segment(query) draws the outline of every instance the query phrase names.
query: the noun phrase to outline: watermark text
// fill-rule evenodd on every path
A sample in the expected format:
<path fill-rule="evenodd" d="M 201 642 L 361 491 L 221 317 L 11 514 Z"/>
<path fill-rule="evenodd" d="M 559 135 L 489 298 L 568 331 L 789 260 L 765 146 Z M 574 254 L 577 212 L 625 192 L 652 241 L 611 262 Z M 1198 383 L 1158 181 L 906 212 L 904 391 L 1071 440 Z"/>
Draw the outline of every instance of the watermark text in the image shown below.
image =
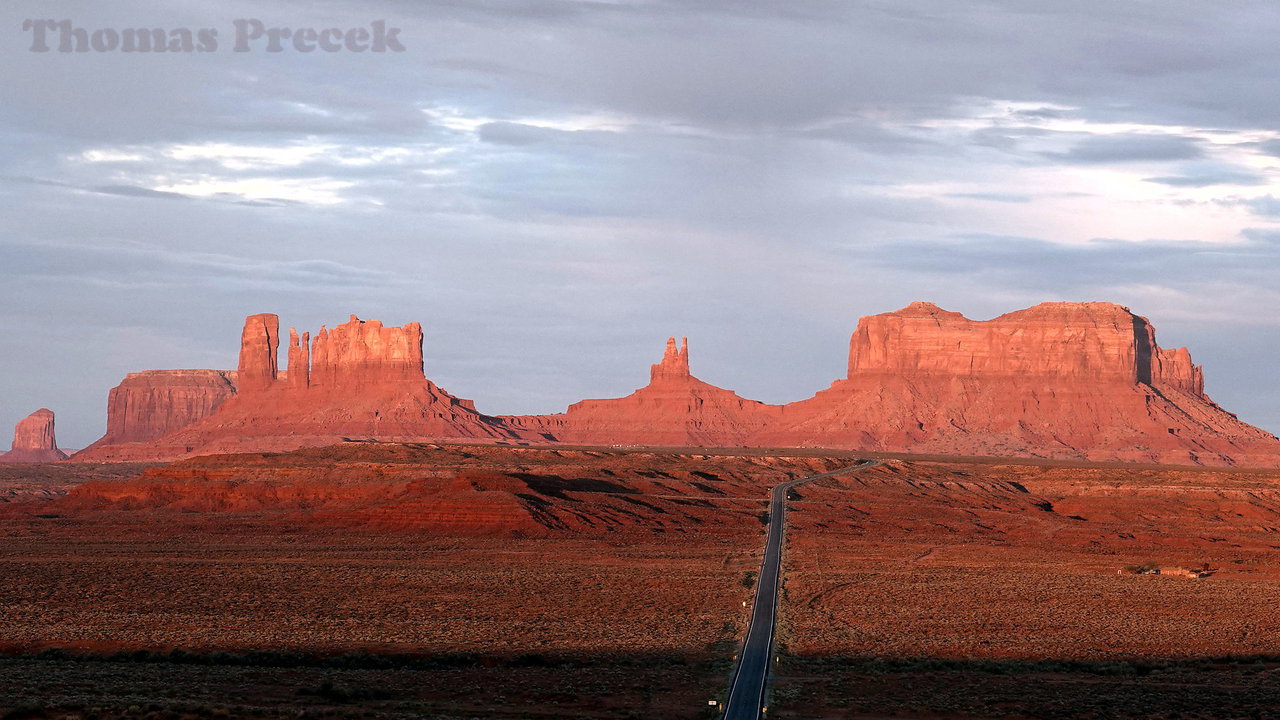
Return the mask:
<path fill-rule="evenodd" d="M 218 28 L 164 27 L 87 28 L 78 26 L 71 20 L 25 19 L 21 30 L 30 36 L 29 51 L 39 53 L 55 52 L 66 53 L 214 53 L 222 49 Z M 388 26 L 385 20 L 378 20 L 361 26 L 345 28 L 322 28 L 269 25 L 258 19 L 236 19 L 228 30 L 231 51 L 241 53 L 260 52 L 279 53 L 284 52 L 373 53 L 402 52 L 406 49 L 400 38 L 401 28 Z"/>

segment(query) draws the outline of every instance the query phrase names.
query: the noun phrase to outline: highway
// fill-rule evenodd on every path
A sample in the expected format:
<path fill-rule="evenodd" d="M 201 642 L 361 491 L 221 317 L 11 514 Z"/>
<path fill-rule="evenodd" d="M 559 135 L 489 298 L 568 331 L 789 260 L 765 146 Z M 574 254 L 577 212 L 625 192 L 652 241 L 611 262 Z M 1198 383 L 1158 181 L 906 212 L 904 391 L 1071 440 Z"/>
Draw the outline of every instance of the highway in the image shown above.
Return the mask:
<path fill-rule="evenodd" d="M 730 685 L 728 697 L 724 707 L 723 720 L 758 720 L 763 715 L 767 685 L 771 664 L 778 603 L 782 548 L 785 534 L 785 516 L 788 491 L 801 484 L 811 481 L 879 465 L 878 461 L 865 459 L 852 466 L 829 472 L 792 480 L 778 485 L 772 490 L 767 538 L 760 572 L 758 577 L 750 622 Z"/>

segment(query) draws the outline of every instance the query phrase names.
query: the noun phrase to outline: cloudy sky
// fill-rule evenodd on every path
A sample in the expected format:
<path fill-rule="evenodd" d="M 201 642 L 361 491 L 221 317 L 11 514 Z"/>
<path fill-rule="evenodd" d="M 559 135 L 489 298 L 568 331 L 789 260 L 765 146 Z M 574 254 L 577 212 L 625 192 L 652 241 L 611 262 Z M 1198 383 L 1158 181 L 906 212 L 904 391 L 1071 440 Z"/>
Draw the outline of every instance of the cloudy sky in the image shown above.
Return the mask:
<path fill-rule="evenodd" d="M 1209 394 L 1248 421 L 1280 431 L 1280 390 L 1274 358 L 1280 346 L 1280 23 L 1273 0 L 1020 0 L 642 1 L 246 2 L 206 2 L 4 2 L 0 13 L 0 427 L 44 405 L 58 412 L 61 444 L 80 448 L 103 432 L 106 392 L 127 372 L 151 368 L 234 367 L 240 323 L 251 312 L 277 312 L 285 325 L 311 330 L 356 314 L 392 323 L 423 322 L 428 376 L 491 413 L 554 412 L 581 398 L 622 395 L 643 384 L 668 335 L 689 335 L 695 374 L 770 403 L 806 398 L 844 373 L 848 338 L 858 318 L 927 299 L 980 320 L 1046 300 L 1113 300 L 1153 319 L 1163 346 L 1187 345 L 1206 368 Z M 32 52 L 31 19 L 69 19 L 79 28 L 215 28 L 220 47 L 209 53 Z M 400 30 L 403 53 L 265 51 L 233 52 L 234 20 L 255 17 L 268 27 L 357 28 L 381 19 Z"/>

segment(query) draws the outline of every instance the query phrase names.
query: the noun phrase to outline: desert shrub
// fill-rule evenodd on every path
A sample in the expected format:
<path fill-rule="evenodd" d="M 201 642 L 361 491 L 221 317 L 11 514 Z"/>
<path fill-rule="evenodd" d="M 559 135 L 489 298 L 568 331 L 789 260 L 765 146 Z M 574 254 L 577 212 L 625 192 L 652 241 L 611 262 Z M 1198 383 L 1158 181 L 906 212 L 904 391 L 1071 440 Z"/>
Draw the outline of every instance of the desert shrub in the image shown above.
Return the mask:
<path fill-rule="evenodd" d="M 387 699 L 390 695 L 384 691 L 374 688 L 353 688 L 338 684 L 330 680 L 325 680 L 318 687 L 300 689 L 297 694 L 305 696 L 314 696 L 335 703 L 345 703 L 364 700 L 374 700 Z"/>
<path fill-rule="evenodd" d="M 13 708 L 4 713 L 0 718 L 3 720 L 25 720 L 43 715 L 45 710 L 43 706 L 37 703 L 27 703 Z"/>
<path fill-rule="evenodd" d="M 551 667 L 556 664 L 553 660 L 543 655 L 535 653 L 529 653 L 515 656 L 506 664 L 511 667 Z"/>
<path fill-rule="evenodd" d="M 785 703 L 797 700 L 803 696 L 804 692 L 802 688 L 794 685 L 783 685 L 785 686 L 777 687 L 770 691 L 770 704 L 779 703 Z"/>

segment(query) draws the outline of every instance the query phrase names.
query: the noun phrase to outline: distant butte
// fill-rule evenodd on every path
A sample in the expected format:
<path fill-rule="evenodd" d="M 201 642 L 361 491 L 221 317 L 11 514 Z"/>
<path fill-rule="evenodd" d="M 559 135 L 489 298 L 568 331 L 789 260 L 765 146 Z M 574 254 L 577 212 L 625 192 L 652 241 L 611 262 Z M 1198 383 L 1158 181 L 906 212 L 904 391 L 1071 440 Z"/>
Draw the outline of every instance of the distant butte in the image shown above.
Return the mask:
<path fill-rule="evenodd" d="M 236 393 L 237 378 L 235 372 L 203 369 L 154 370 L 128 374 L 118 386 L 111 390 L 108 397 L 106 435 L 81 452 L 88 452 L 100 447 L 149 442 L 168 433 L 188 426 L 210 415 Z"/>
<path fill-rule="evenodd" d="M 367 438 L 400 443 L 432 438 L 519 439 L 525 435 L 477 412 L 471 402 L 452 396 L 424 377 L 422 354 L 423 333 L 418 323 L 386 328 L 380 321 L 363 321 L 356 317 L 331 329 L 324 327 L 313 337 L 290 330 L 287 372 L 278 371 L 279 321 L 276 315 L 260 314 L 247 317 L 242 335 L 235 391 L 215 412 L 149 441 L 120 444 L 97 443 L 74 457 L 79 461 L 163 460 L 214 453 L 293 450 Z"/>
<path fill-rule="evenodd" d="M 974 321 L 930 303 L 916 302 L 898 311 L 861 318 L 852 336 L 846 376 L 811 398 L 784 405 L 761 404 L 692 376 L 687 340 L 668 339 L 661 361 L 650 368 L 650 383 L 623 398 L 582 400 L 558 415 L 488 416 L 432 383 L 424 374 L 421 327 L 415 323 L 396 328 L 357 318 L 315 334 L 288 332 L 285 370 L 281 372 L 279 319 L 269 313 L 245 320 L 238 371 L 153 371 L 131 375 L 110 394 L 107 436 L 75 456 L 76 460 L 165 460 L 220 452 L 283 451 L 359 438 L 398 442 L 454 438 L 490 441 L 611 445 L 823 447 L 944 455 L 1005 456 L 1214 465 L 1280 466 L 1280 440 L 1221 409 L 1204 392 L 1204 375 L 1185 348 L 1161 349 L 1150 321 L 1112 303 L 1045 303 L 985 321 Z"/>
<path fill-rule="evenodd" d="M 41 408 L 17 423 L 15 427 L 13 442 L 9 452 L 0 454 L 0 462 L 24 463 L 29 462 L 49 462 L 66 459 L 67 455 L 58 449 L 55 434 L 55 414 L 50 410 Z"/>
<path fill-rule="evenodd" d="M 790 421 L 752 437 L 753 443 L 772 445 L 819 445 L 929 454 L 1037 457 L 1224 465 L 1274 465 L 1280 462 L 1280 444 L 1274 436 L 1242 422 L 1205 396 L 1203 374 L 1186 349 L 1159 349 L 1151 322 L 1111 303 L 1045 303 L 986 321 L 974 321 L 927 303 L 916 303 L 896 312 L 862 318 L 851 339 L 848 375 L 811 399 L 786 406 Z"/>
<path fill-rule="evenodd" d="M 649 384 L 622 398 L 584 400 L 569 406 L 565 414 L 541 416 L 515 416 L 502 419 L 517 427 L 535 429 L 560 441 L 583 444 L 615 444 L 665 446 L 740 446 L 750 444 L 750 438 L 780 418 L 782 407 L 742 398 L 733 392 L 704 382 L 690 374 L 687 338 L 678 348 L 674 338 L 669 338 L 661 361 L 651 366 Z"/>

